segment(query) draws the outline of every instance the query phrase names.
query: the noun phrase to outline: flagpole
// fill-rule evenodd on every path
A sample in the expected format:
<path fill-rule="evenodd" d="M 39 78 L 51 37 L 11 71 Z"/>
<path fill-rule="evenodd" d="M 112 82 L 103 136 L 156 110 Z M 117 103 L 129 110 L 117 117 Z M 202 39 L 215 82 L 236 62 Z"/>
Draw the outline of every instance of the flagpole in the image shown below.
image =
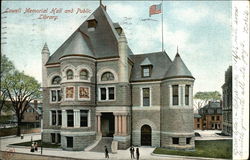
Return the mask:
<path fill-rule="evenodd" d="M 162 1 L 162 6 L 161 4 L 162 8 L 162 12 L 161 16 L 162 22 L 162 52 L 164 52 L 164 39 L 163 34 L 164 36 L 163 29 L 163 11 L 164 13 L 163 6 L 163 0 Z"/>

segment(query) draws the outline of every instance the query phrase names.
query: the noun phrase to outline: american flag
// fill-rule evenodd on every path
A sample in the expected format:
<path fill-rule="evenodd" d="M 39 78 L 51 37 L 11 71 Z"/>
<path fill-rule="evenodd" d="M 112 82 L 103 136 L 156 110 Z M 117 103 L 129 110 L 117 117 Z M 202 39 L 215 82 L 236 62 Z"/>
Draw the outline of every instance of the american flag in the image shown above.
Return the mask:
<path fill-rule="evenodd" d="M 154 14 L 160 14 L 161 12 L 161 5 L 163 4 L 159 3 L 161 4 L 155 5 L 150 6 L 149 12 L 149 16 L 150 16 Z"/>

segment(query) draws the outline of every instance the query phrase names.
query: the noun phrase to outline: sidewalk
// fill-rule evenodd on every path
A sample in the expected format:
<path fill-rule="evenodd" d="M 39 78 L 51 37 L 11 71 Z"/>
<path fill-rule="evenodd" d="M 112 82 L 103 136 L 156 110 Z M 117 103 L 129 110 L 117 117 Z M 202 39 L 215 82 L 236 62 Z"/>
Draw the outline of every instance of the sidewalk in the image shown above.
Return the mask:
<path fill-rule="evenodd" d="M 74 158 L 83 159 L 99 159 L 97 160 L 105 159 L 104 157 L 104 153 L 97 152 L 77 151 L 66 151 L 59 149 L 52 149 L 44 148 L 43 151 L 43 155 L 46 155 L 56 157 Z M 147 147 L 140 147 L 140 159 L 143 160 L 149 160 L 170 159 L 174 160 L 187 159 L 200 159 L 202 158 L 192 157 L 187 157 L 168 155 L 156 155 L 152 154 L 152 153 L 155 148 Z M 12 147 L 7 147 L 9 144 L 18 143 L 29 141 L 30 141 L 32 136 L 33 141 L 34 140 L 38 140 L 42 137 L 41 136 L 37 134 L 25 134 L 23 140 L 19 137 L 15 137 L 1 138 L 0 140 L 1 146 L 0 150 L 5 151 L 9 148 L 13 148 Z M 130 154 L 129 149 L 125 150 L 118 150 L 118 154 L 109 154 L 110 159 L 112 160 L 119 159 L 121 160 L 130 159 Z M 40 149 L 39 147 L 39 152 L 30 153 L 30 147 L 15 147 L 15 152 L 22 153 L 32 154 L 35 155 L 41 155 Z"/>

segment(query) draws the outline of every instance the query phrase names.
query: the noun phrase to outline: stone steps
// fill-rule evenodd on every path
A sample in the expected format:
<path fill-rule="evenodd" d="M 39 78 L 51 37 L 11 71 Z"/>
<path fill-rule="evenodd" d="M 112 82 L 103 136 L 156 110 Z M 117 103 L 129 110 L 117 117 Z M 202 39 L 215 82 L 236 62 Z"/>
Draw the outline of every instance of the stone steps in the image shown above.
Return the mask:
<path fill-rule="evenodd" d="M 103 152 L 104 154 L 105 150 L 105 146 L 107 146 L 109 154 L 110 152 L 111 154 L 111 146 L 113 139 L 113 137 L 102 137 L 102 138 L 98 144 L 92 149 L 89 151 L 98 152 Z"/>

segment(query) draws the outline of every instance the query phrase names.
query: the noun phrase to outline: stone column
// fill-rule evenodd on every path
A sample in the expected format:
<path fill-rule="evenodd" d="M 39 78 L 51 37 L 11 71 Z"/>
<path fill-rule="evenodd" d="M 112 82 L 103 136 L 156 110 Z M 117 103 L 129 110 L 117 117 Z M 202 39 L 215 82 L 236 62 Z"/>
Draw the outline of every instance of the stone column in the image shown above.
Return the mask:
<path fill-rule="evenodd" d="M 118 115 L 114 115 L 115 117 L 115 135 L 118 135 Z"/>
<path fill-rule="evenodd" d="M 96 113 L 97 129 L 98 134 L 101 134 L 101 113 Z"/>
<path fill-rule="evenodd" d="M 180 102 L 179 105 L 181 106 L 185 106 L 185 84 L 180 84 L 179 87 L 179 98 Z"/>
<path fill-rule="evenodd" d="M 172 106 L 173 104 L 172 99 L 173 101 L 172 89 L 172 85 L 168 85 L 169 89 L 169 106 Z"/>
<path fill-rule="evenodd" d="M 88 110 L 88 127 L 92 126 L 91 125 L 91 110 Z"/>
<path fill-rule="evenodd" d="M 79 128 L 80 126 L 80 110 L 78 110 L 74 109 L 74 128 Z"/>
<path fill-rule="evenodd" d="M 127 135 L 127 115 L 123 115 L 121 116 L 122 118 L 122 135 Z"/>
<path fill-rule="evenodd" d="M 122 122 L 121 115 L 118 115 L 118 134 L 121 135 L 122 133 Z"/>
<path fill-rule="evenodd" d="M 59 117 L 58 116 L 58 110 L 56 110 L 56 126 L 58 126 Z"/>
<path fill-rule="evenodd" d="M 62 127 L 67 127 L 67 115 L 66 110 L 62 110 Z"/>

